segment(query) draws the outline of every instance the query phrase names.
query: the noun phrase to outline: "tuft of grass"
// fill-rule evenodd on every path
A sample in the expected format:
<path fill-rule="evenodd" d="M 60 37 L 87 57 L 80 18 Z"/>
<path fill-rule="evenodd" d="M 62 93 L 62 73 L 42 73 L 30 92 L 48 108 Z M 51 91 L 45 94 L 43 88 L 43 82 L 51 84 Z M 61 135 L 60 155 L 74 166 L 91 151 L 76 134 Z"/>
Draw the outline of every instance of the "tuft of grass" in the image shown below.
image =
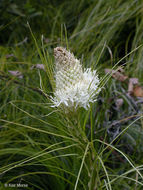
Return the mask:
<path fill-rule="evenodd" d="M 129 189 L 141 190 L 143 185 L 142 181 L 143 177 L 143 150 L 142 146 L 143 122 L 142 105 L 137 98 L 128 96 L 127 91 L 128 85 L 115 80 L 109 75 L 104 75 L 104 68 L 118 69 L 124 66 L 125 73 L 130 77 L 138 77 L 141 86 L 143 84 L 142 71 L 143 31 L 142 10 L 143 4 L 141 0 L 135 1 L 128 0 L 110 1 L 89 1 L 83 0 L 79 2 L 75 1 L 58 1 L 50 2 L 45 0 L 40 3 L 32 1 L 23 2 L 23 7 L 18 1 L 12 2 L 10 1 L 2 2 L 0 34 L 1 38 L 0 55 L 0 161 L 0 189 L 4 189 L 4 184 L 28 184 L 27 189 L 69 190 L 76 189 L 101 190 L 105 189 L 110 190 Z M 98 70 L 101 81 L 102 90 L 96 103 L 87 111 L 80 109 L 75 113 L 65 114 L 63 110 L 51 107 L 50 96 L 52 96 L 55 87 L 54 78 L 54 69 L 53 48 L 60 45 L 65 46 L 75 54 L 81 61 L 84 67 L 91 67 Z M 115 100 L 119 98 L 123 98 L 123 105 L 117 110 L 115 104 Z M 22 79 L 10 74 L 10 70 L 22 72 Z M 44 64 L 45 70 L 36 69 L 36 64 Z"/>

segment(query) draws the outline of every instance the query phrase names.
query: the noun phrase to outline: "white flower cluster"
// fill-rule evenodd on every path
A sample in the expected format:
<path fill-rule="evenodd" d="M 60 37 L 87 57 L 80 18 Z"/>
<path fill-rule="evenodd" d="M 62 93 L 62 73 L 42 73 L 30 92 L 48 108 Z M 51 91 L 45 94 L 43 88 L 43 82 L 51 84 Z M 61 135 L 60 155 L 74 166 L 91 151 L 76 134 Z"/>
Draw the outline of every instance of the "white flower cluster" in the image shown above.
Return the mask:
<path fill-rule="evenodd" d="M 80 61 L 75 58 L 74 55 L 62 47 L 58 47 L 54 49 L 55 63 L 55 76 L 56 88 L 54 94 L 54 98 L 52 98 L 53 103 L 53 107 L 63 106 L 69 109 L 77 109 L 78 107 L 82 107 L 86 109 L 90 108 L 90 103 L 92 103 L 96 101 L 96 97 L 95 96 L 99 93 L 100 89 L 99 87 L 98 89 L 99 81 L 99 80 L 95 70 L 93 71 L 89 68 L 82 70 L 82 66 L 80 63 Z"/>

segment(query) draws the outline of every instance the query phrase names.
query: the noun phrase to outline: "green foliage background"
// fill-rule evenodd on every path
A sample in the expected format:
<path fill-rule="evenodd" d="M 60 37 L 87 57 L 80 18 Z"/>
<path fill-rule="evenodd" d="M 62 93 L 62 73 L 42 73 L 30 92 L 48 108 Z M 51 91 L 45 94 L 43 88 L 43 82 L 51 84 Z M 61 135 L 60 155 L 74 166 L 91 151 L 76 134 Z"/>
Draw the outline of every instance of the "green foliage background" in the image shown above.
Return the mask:
<path fill-rule="evenodd" d="M 143 149 L 142 144 L 143 140 L 142 99 L 140 98 L 131 97 L 127 94 L 128 82 L 122 83 L 108 76 L 105 77 L 104 68 L 111 68 L 124 65 L 125 74 L 129 77 L 138 77 L 141 86 L 143 83 L 143 49 L 141 45 L 143 44 L 143 4 L 142 0 L 85 0 L 77 1 L 41 0 L 43 1 L 25 0 L 21 1 L 15 0 L 1 0 L 0 5 L 0 185 L 0 189 L 18 189 L 18 187 L 5 187 L 4 184 L 29 184 L 25 189 L 38 190 L 56 190 L 85 189 L 94 190 L 111 189 L 116 190 L 121 189 L 128 190 L 132 189 L 137 190 L 142 190 L 143 186 Z M 54 64 L 53 51 L 53 47 L 62 46 L 69 48 L 82 63 L 84 67 L 91 67 L 98 70 L 99 76 L 103 81 L 104 88 L 100 94 L 97 102 L 93 105 L 89 111 L 81 109 L 75 114 L 66 115 L 65 113 L 50 107 L 50 103 L 49 96 L 53 94 L 53 68 Z M 24 77 L 20 79 L 8 73 L 11 70 L 20 71 Z M 115 100 L 120 98 L 124 100 L 123 106 L 117 110 L 115 104 Z M 46 71 L 35 69 L 32 66 L 38 64 L 45 64 Z"/>

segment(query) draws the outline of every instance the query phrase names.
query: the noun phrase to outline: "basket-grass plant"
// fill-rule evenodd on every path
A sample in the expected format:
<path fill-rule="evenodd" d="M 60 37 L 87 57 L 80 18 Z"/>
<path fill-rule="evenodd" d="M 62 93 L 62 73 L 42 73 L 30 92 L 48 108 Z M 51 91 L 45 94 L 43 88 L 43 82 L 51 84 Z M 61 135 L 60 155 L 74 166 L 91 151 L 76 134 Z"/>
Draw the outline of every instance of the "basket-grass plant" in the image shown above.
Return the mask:
<path fill-rule="evenodd" d="M 79 4 L 75 1 L 65 1 L 62 3 L 38 7 L 43 12 L 42 19 L 36 16 L 32 26 L 32 31 L 28 26 L 23 16 L 15 21 L 17 22 L 1 28 L 2 32 L 8 29 L 12 32 L 8 39 L 7 46 L 0 47 L 0 106 L 1 117 L 0 146 L 0 164 L 1 190 L 5 189 L 4 184 L 28 184 L 27 189 L 46 189 L 50 190 L 81 189 L 100 190 L 105 189 L 109 190 L 130 189 L 142 190 L 143 186 L 142 178 L 143 162 L 143 150 L 142 146 L 143 134 L 142 130 L 143 126 L 141 103 L 137 104 L 135 100 L 126 94 L 127 84 L 119 82 L 111 78 L 111 75 L 104 75 L 104 68 L 108 67 L 118 70 L 118 66 L 124 65 L 126 74 L 130 77 L 138 77 L 142 85 L 142 47 L 139 45 L 142 44 L 142 1 L 125 1 L 121 0 L 117 2 L 101 0 L 102 1 L 83 1 Z M 99 88 L 102 89 L 96 98 L 97 101 L 91 102 L 87 109 L 80 107 L 76 110 L 66 111 L 60 106 L 54 107 L 50 97 L 55 97 L 55 63 L 53 52 L 57 46 L 65 47 L 72 52 L 79 59 L 83 69 L 91 68 L 91 71 L 97 70 L 100 81 Z M 121 97 L 124 101 L 123 106 L 118 111 L 114 109 L 114 100 Z M 23 75 L 23 79 L 19 79 L 15 76 L 10 75 L 9 70 L 19 70 Z M 25 29 L 30 41 L 20 46 L 12 45 L 17 43 L 25 37 Z M 42 63 L 45 67 L 45 71 L 41 70 L 31 69 L 33 64 Z M 116 123 L 114 128 L 117 135 L 110 129 L 115 120 Z M 45 36 L 49 39 L 48 43 L 45 43 Z M 9 189 L 18 189 L 18 187 L 9 187 Z M 33 37 L 35 43 L 34 47 L 31 37 Z M 4 55 L 11 55 L 15 55 L 8 58 Z M 40 30 L 36 33 L 38 25 Z M 35 1 L 35 7 L 39 6 Z M 41 41 L 41 33 L 44 34 Z M 37 28 L 33 33 L 33 28 Z M 47 15 L 47 7 L 49 11 Z"/>
<path fill-rule="evenodd" d="M 53 98 L 55 95 L 54 90 L 56 87 L 54 76 L 55 74 L 54 69 L 55 63 L 45 51 L 43 47 L 41 51 L 35 39 L 35 42 L 42 62 L 45 66 L 46 70 L 46 77 L 49 82 L 49 86 L 47 89 L 47 82 L 44 82 L 44 75 L 43 77 L 39 71 L 40 88 L 38 89 L 41 93 L 31 92 L 38 96 L 43 96 L 43 103 L 26 101 L 26 96 L 28 96 L 29 92 L 25 92 L 25 96 L 23 100 L 14 100 L 5 105 L 7 110 L 15 110 L 15 122 L 10 118 L 0 120 L 4 122 L 2 135 L 7 134 L 9 141 L 5 142 L 5 146 L 12 143 L 18 143 L 16 147 L 6 148 L 1 153 L 6 155 L 11 155 L 7 162 L 0 170 L 2 176 L 7 176 L 5 182 L 6 184 L 15 183 L 18 181 L 29 184 L 28 188 L 49 189 L 54 188 L 67 189 L 112 189 L 120 186 L 120 180 L 127 179 L 139 186 L 143 185 L 141 182 L 143 177 L 140 171 L 143 166 L 136 166 L 130 158 L 116 146 L 123 135 L 133 124 L 141 119 L 141 116 L 127 126 L 109 143 L 106 140 L 106 129 L 99 129 L 95 124 L 94 113 L 98 108 L 98 103 L 93 101 L 87 107 L 79 101 L 74 103 L 74 99 L 72 106 L 67 102 L 53 103 Z M 121 157 L 122 161 L 129 165 L 131 169 L 125 170 L 120 176 L 110 165 L 110 161 L 114 155 L 113 152 L 116 152 L 117 156 Z M 89 97 L 92 99 L 94 95 L 98 94 L 100 89 L 106 90 L 104 86 L 112 75 L 106 75 L 99 81 L 93 74 L 93 79 L 97 79 L 96 84 L 98 84 Z M 31 184 L 30 175 L 37 176 L 33 182 Z M 136 173 L 139 179 L 137 179 L 129 175 Z M 39 175 L 43 177 L 42 181 L 38 181 Z M 29 117 L 33 125 L 30 125 L 29 120 L 26 122 Z M 22 155 L 21 159 L 16 159 L 18 155 Z M 65 84 L 65 89 L 67 85 L 66 80 L 64 76 Z M 61 48 L 57 51 L 67 51 Z M 75 61 L 79 64 L 78 59 L 72 60 Z M 117 168 L 119 163 L 114 163 Z M 37 114 L 35 116 L 35 111 L 32 110 L 36 110 Z M 74 82 L 78 81 L 76 77 Z M 89 88 L 92 86 L 89 82 Z M 56 71 L 59 69 L 57 65 Z M 12 158 L 14 162 L 10 162 Z M 59 75 L 57 80 L 60 80 Z M 64 62 L 63 64 L 69 64 Z M 18 116 L 19 120 L 16 119 Z"/>

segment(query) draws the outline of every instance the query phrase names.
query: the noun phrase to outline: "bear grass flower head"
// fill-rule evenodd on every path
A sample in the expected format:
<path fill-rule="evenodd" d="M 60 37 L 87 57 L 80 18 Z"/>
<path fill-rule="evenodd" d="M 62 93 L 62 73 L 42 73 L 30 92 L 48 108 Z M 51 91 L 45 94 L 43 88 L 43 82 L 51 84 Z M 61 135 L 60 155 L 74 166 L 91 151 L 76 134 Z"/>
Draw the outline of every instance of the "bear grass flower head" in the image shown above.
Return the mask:
<path fill-rule="evenodd" d="M 75 58 L 73 54 L 62 47 L 58 47 L 54 49 L 55 65 L 55 81 L 56 85 L 54 95 L 54 97 L 50 97 L 53 103 L 53 107 L 59 107 L 59 106 L 69 110 L 77 109 L 78 107 L 82 107 L 86 109 L 86 110 L 90 107 L 90 103 L 92 103 L 96 101 L 96 95 L 99 93 L 100 89 L 98 86 L 99 84 L 99 79 L 97 73 L 96 75 L 96 70 L 91 71 L 91 68 L 83 69 L 81 64 L 79 60 Z"/>

